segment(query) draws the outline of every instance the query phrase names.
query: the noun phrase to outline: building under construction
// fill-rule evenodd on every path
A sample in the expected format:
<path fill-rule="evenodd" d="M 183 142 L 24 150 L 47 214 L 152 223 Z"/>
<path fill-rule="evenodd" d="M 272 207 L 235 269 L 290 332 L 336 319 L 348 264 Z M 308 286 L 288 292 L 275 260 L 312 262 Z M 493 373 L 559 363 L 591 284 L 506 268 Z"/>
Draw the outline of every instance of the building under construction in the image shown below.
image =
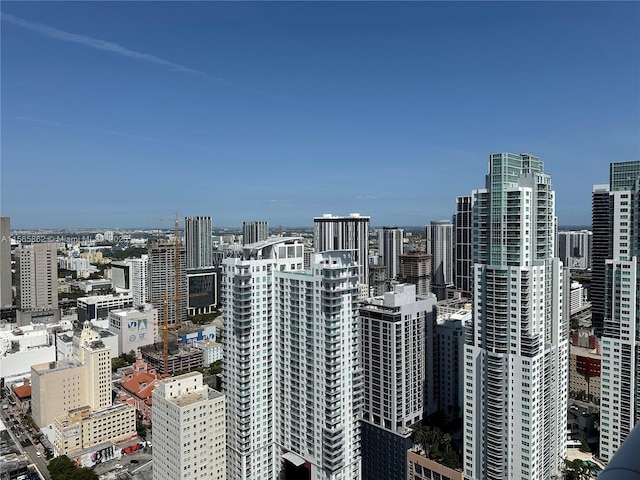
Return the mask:
<path fill-rule="evenodd" d="M 155 368 L 157 373 L 161 375 L 174 375 L 178 372 L 188 372 L 203 367 L 204 362 L 203 351 L 199 349 L 191 347 L 179 345 L 174 342 L 170 342 L 165 366 L 163 347 L 163 343 L 158 343 L 140 348 L 143 361 L 149 365 Z"/>
<path fill-rule="evenodd" d="M 431 291 L 431 255 L 420 252 L 413 252 L 399 255 L 399 280 L 403 283 L 410 283 L 416 285 L 416 295 L 428 295 Z"/>

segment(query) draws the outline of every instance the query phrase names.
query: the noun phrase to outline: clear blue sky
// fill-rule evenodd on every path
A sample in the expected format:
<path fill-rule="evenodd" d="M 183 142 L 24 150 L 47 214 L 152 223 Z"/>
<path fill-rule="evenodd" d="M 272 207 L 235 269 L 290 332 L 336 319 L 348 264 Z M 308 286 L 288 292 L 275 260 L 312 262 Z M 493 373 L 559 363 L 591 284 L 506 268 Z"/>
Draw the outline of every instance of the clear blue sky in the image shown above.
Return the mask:
<path fill-rule="evenodd" d="M 333 2 L 195 3 L 149 2 L 4 2 L 1 6 L 1 213 L 12 217 L 12 228 L 158 226 L 145 217 L 211 215 L 215 226 L 240 226 L 243 220 L 267 220 L 272 225 L 311 225 L 313 216 L 357 212 L 371 216 L 372 224 L 424 225 L 434 219 L 449 218 L 455 208 L 455 198 L 483 186 L 490 152 L 532 153 L 542 159 L 555 187 L 560 225 L 590 224 L 591 186 L 608 181 L 608 162 L 640 159 L 640 2 L 517 2 Z"/>

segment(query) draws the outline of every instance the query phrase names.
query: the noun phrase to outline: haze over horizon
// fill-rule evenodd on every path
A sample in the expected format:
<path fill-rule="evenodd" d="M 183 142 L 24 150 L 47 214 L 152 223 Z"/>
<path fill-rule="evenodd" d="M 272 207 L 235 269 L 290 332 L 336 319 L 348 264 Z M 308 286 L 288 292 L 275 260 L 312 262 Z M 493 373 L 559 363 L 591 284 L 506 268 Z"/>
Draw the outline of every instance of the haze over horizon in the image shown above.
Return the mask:
<path fill-rule="evenodd" d="M 2 86 L 0 108 L 1 124 L 0 213 L 11 218 L 13 228 L 158 228 L 148 217 L 210 215 L 215 226 L 240 226 L 244 220 L 267 220 L 271 226 L 312 226 L 314 216 L 355 212 L 370 216 L 372 225 L 420 226 L 452 216 L 456 198 L 483 187 L 489 155 L 497 152 L 530 153 L 541 158 L 556 190 L 556 211 L 560 225 L 590 225 L 592 185 L 607 183 L 609 162 L 640 159 L 640 4 L 636 2 L 254 2 L 42 2 L 3 2 L 1 37 Z"/>

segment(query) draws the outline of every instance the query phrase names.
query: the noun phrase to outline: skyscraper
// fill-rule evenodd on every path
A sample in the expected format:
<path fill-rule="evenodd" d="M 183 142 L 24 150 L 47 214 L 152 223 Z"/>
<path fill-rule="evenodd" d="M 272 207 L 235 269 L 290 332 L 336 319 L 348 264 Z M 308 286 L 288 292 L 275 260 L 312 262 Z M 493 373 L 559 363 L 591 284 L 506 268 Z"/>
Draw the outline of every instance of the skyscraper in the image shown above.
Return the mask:
<path fill-rule="evenodd" d="M 12 306 L 12 279 L 11 256 L 10 220 L 10 217 L 0 217 L 0 308 L 8 308 Z"/>
<path fill-rule="evenodd" d="M 457 198 L 456 205 L 454 241 L 454 274 L 455 280 L 454 282 L 456 289 L 470 293 L 472 289 L 472 225 L 472 196 L 463 196 Z"/>
<path fill-rule="evenodd" d="M 592 232 L 587 230 L 579 231 L 562 231 L 558 232 L 558 256 L 566 267 L 577 269 L 586 269 L 591 268 L 592 242 Z"/>
<path fill-rule="evenodd" d="M 229 480 L 271 480 L 279 475 L 281 460 L 276 456 L 275 437 L 275 376 L 274 365 L 277 353 L 274 347 L 275 325 L 275 311 L 274 304 L 275 288 L 274 273 L 279 270 L 302 270 L 304 244 L 300 238 L 275 237 L 252 249 L 244 249 L 241 258 L 228 258 L 223 260 L 222 301 L 223 321 L 225 334 L 223 372 L 223 388 L 227 401 L 227 474 Z"/>
<path fill-rule="evenodd" d="M 186 269 L 198 269 L 213 266 L 212 228 L 211 216 L 196 216 L 194 217 L 185 217 L 185 232 L 186 254 L 187 255 L 186 264 Z"/>
<path fill-rule="evenodd" d="M 399 280 L 403 283 L 410 283 L 416 286 L 416 294 L 424 296 L 431 293 L 431 255 L 421 252 L 412 252 L 399 255 Z"/>
<path fill-rule="evenodd" d="M 453 286 L 453 226 L 451 222 L 447 220 L 441 220 L 439 221 L 432 221 L 430 225 L 426 227 L 427 250 L 432 256 L 432 267 L 431 284 L 432 290 L 437 296 L 438 300 L 446 299 L 446 289 Z"/>
<path fill-rule="evenodd" d="M 243 223 L 243 245 L 245 245 L 257 242 L 266 240 L 268 237 L 268 222 L 264 221 L 248 221 Z"/>
<path fill-rule="evenodd" d="M 396 280 L 399 273 L 399 255 L 403 253 L 403 230 L 393 226 L 384 226 L 383 228 L 379 233 L 379 255 L 383 265 L 386 267 L 388 280 Z"/>
<path fill-rule="evenodd" d="M 58 308 L 57 261 L 56 256 L 57 252 L 55 244 L 47 243 L 37 243 L 29 245 L 24 245 L 16 249 L 17 291 L 17 309 L 25 311 L 35 311 L 54 310 Z"/>
<path fill-rule="evenodd" d="M 464 438 L 464 474 L 474 479 L 549 479 L 561 471 L 566 454 L 566 421 L 568 385 L 568 319 L 562 316 L 562 264 L 553 254 L 555 202 L 549 175 L 543 172 L 543 163 L 529 154 L 516 155 L 503 153 L 491 155 L 485 189 L 473 191 L 473 327 L 465 349 Z"/>
<path fill-rule="evenodd" d="M 361 215 L 357 213 L 352 213 L 347 216 L 334 216 L 330 214 L 325 214 L 321 217 L 314 217 L 314 252 L 318 253 L 326 251 L 345 250 L 354 250 L 354 258 L 359 267 L 358 281 L 363 284 L 367 284 L 369 279 L 368 264 L 368 249 L 370 217 Z"/>
<path fill-rule="evenodd" d="M 639 258 L 640 250 L 640 228 L 637 220 L 640 213 L 640 161 L 630 161 L 610 164 L 610 182 L 607 203 L 602 192 L 602 205 L 608 205 L 609 253 L 604 263 L 604 306 L 602 350 L 600 444 L 600 457 L 608 461 L 640 420 L 640 327 L 638 320 L 640 316 Z M 602 223 L 597 226 L 604 231 L 605 220 L 598 215 Z M 594 223 L 594 257 L 595 253 L 596 227 Z M 596 216 L 594 199 L 594 222 Z M 604 192 L 605 188 L 597 191 Z"/>
<path fill-rule="evenodd" d="M 592 304 L 592 324 L 597 336 L 602 336 L 604 329 L 605 289 L 605 264 L 607 259 L 611 258 L 612 249 L 610 244 L 611 226 L 611 210 L 609 190 L 609 184 L 605 185 L 594 185 L 592 195 L 592 256 L 591 261 L 592 273 L 590 293 L 590 297 Z"/>
<path fill-rule="evenodd" d="M 362 389 L 358 361 L 358 328 L 356 305 L 358 290 L 356 265 L 349 252 L 328 252 L 313 255 L 310 270 L 303 270 L 304 246 L 301 238 L 273 237 L 243 250 L 242 258 L 228 258 L 223 261 L 223 308 L 225 335 L 225 360 L 223 366 L 223 385 L 227 400 L 227 472 L 229 480 L 272 480 L 284 471 L 287 478 L 358 479 L 360 468 L 358 420 Z"/>
<path fill-rule="evenodd" d="M 403 480 L 407 478 L 406 469 L 406 452 L 412 445 L 410 427 L 422 421 L 428 401 L 427 394 L 433 395 L 433 372 L 427 371 L 428 360 L 427 355 L 433 355 L 434 337 L 429 334 L 433 329 L 427 327 L 435 324 L 435 295 L 417 296 L 415 285 L 397 283 L 392 291 L 361 304 L 360 313 L 362 350 L 360 355 L 364 379 L 364 399 L 362 428 L 363 479 Z"/>
<path fill-rule="evenodd" d="M 153 391 L 153 425 L 154 457 L 153 480 L 173 480 L 177 479 L 194 480 L 205 478 L 215 480 L 226 480 L 225 451 L 225 399 L 224 395 L 206 386 L 201 373 L 193 372 L 162 380 Z"/>
<path fill-rule="evenodd" d="M 175 324 L 177 319 L 179 323 L 186 321 L 188 291 L 186 273 L 186 254 L 184 246 L 180 244 L 177 249 L 178 254 L 176 260 L 176 245 L 172 242 L 154 242 L 149 245 L 147 265 L 148 269 L 147 279 L 148 291 L 148 301 L 153 302 L 158 310 L 158 320 L 160 325 L 164 324 L 166 314 L 169 326 Z M 163 305 L 166 300 L 166 309 Z"/>

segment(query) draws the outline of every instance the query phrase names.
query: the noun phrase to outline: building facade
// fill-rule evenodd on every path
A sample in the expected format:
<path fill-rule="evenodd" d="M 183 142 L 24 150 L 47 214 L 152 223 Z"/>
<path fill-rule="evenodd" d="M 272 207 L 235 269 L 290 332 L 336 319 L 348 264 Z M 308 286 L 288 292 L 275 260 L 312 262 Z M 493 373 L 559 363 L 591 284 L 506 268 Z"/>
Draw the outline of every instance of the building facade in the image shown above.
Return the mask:
<path fill-rule="evenodd" d="M 591 259 L 592 251 L 592 232 L 587 230 L 579 231 L 562 231 L 558 232 L 558 255 L 564 266 L 573 269 L 590 269 L 592 265 Z"/>
<path fill-rule="evenodd" d="M 210 216 L 197 216 L 193 217 L 185 217 L 186 269 L 197 269 L 211 267 L 214 265 L 213 260 L 212 232 L 212 221 Z"/>
<path fill-rule="evenodd" d="M 394 226 L 384 226 L 379 233 L 378 243 L 379 245 L 379 254 L 382 265 L 386 267 L 388 280 L 396 280 L 400 272 L 399 263 L 399 256 L 404 252 L 403 245 L 403 241 L 404 231 Z"/>
<path fill-rule="evenodd" d="M 0 308 L 9 308 L 13 305 L 12 290 L 11 246 L 10 225 L 10 217 L 0 217 Z"/>
<path fill-rule="evenodd" d="M 132 351 L 136 352 L 138 348 L 153 344 L 159 339 L 158 310 L 147 303 L 137 308 L 119 309 L 113 310 L 109 312 L 109 330 L 117 336 L 119 351 L 125 353 Z"/>
<path fill-rule="evenodd" d="M 268 237 L 268 221 L 247 221 L 243 223 L 243 245 L 246 245 L 266 240 Z"/>
<path fill-rule="evenodd" d="M 428 295 L 431 291 L 431 255 L 420 252 L 404 253 L 399 256 L 399 281 L 403 283 L 408 283 L 416 285 L 416 295 Z"/>
<path fill-rule="evenodd" d="M 504 153 L 491 155 L 485 189 L 473 191 L 473 257 L 474 261 L 473 326 L 465 349 L 464 436 L 464 476 L 479 480 L 516 479 L 528 480 L 552 478 L 561 472 L 566 456 L 566 426 L 568 387 L 568 319 L 562 315 L 562 263 L 554 257 L 555 205 L 550 176 L 543 172 L 543 164 L 538 158 L 527 154 L 517 155 Z"/>
<path fill-rule="evenodd" d="M 334 216 L 330 214 L 325 214 L 321 217 L 314 217 L 314 253 L 320 253 L 326 251 L 349 250 L 354 252 L 354 258 L 359 268 L 359 283 L 367 284 L 369 277 L 368 251 L 369 239 L 370 217 L 361 215 L 357 213 L 352 213 L 347 216 Z"/>
<path fill-rule="evenodd" d="M 41 311 L 56 310 L 58 306 L 58 298 L 57 253 L 56 245 L 51 243 L 36 243 L 29 245 L 23 245 L 15 250 L 16 266 L 17 298 L 16 303 L 18 309 L 26 311 Z"/>
<path fill-rule="evenodd" d="M 225 449 L 225 398 L 223 394 L 212 389 L 203 384 L 202 373 L 188 373 L 160 381 L 153 393 L 153 426 L 154 455 L 153 480 L 193 480 L 205 478 L 216 480 L 226 480 Z"/>
<path fill-rule="evenodd" d="M 432 263 L 431 286 L 432 290 L 440 301 L 446 298 L 446 289 L 453 286 L 453 224 L 447 220 L 441 220 L 439 221 L 432 221 L 430 225 L 426 227 L 427 251 L 432 257 Z"/>
<path fill-rule="evenodd" d="M 434 379 L 433 364 L 428 355 L 433 355 L 435 339 L 430 334 L 433 329 L 428 327 L 435 323 L 435 295 L 417 296 L 415 284 L 395 284 L 392 291 L 361 304 L 359 311 L 361 326 L 361 360 L 364 382 L 364 397 L 362 417 L 362 478 L 382 478 L 390 480 L 404 480 L 406 476 L 406 453 L 411 444 L 411 427 L 422 421 L 429 403 L 429 398 L 433 398 Z"/>
<path fill-rule="evenodd" d="M 166 315 L 169 326 L 186 321 L 187 315 L 187 302 L 188 290 L 186 272 L 186 251 L 182 243 L 177 246 L 173 243 L 166 243 L 154 242 L 148 248 L 148 273 L 147 277 L 148 289 L 148 301 L 158 307 L 158 320 L 160 325 L 164 325 Z"/>
<path fill-rule="evenodd" d="M 473 265 L 472 258 L 472 196 L 463 196 L 456 199 L 456 209 L 454 227 L 454 283 L 457 290 L 470 294 L 472 287 L 472 269 Z"/>
<path fill-rule="evenodd" d="M 640 383 L 637 378 L 640 373 L 640 327 L 638 320 L 640 313 L 640 290 L 639 247 L 640 229 L 638 222 L 640 211 L 640 161 L 610 163 L 609 205 L 609 229 L 608 256 L 604 263 L 604 314 L 603 318 L 600 429 L 600 457 L 606 461 L 610 459 L 640 419 Z M 594 270 L 595 266 L 595 243 L 596 229 L 594 224 Z"/>

